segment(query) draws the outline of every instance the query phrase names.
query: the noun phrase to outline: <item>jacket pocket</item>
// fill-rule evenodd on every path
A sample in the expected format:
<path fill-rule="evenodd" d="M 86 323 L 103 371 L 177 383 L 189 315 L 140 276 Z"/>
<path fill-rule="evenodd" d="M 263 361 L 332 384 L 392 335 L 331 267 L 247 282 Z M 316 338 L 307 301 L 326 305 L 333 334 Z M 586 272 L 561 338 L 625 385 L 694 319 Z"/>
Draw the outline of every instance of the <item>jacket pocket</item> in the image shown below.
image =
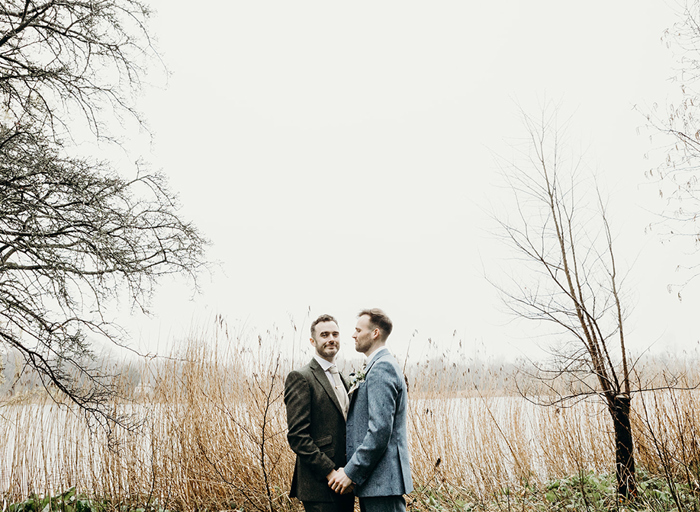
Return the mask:
<path fill-rule="evenodd" d="M 333 458 L 335 454 L 335 451 L 333 443 L 333 437 L 330 435 L 319 438 L 316 443 L 322 453 L 323 452 L 327 457 Z"/>

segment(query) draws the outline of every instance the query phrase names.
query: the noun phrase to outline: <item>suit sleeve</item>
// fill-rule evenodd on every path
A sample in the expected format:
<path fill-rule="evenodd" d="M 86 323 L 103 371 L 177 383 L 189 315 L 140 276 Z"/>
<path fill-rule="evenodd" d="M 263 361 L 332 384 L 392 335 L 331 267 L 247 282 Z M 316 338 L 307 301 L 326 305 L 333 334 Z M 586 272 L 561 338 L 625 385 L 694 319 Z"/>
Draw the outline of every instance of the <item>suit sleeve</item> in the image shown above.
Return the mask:
<path fill-rule="evenodd" d="M 401 388 L 401 381 L 394 368 L 391 364 L 377 361 L 367 376 L 368 408 L 369 419 L 367 432 L 361 443 L 344 469 L 345 473 L 355 484 L 362 485 L 373 470 L 387 449 L 393 430 L 396 409 L 396 405 Z"/>
<path fill-rule="evenodd" d="M 335 467 L 334 462 L 318 448 L 311 435 L 311 393 L 309 384 L 300 372 L 292 371 L 288 376 L 285 382 L 284 402 L 286 406 L 288 430 L 287 438 L 290 446 L 302 463 L 309 467 L 319 479 L 324 479 Z"/>

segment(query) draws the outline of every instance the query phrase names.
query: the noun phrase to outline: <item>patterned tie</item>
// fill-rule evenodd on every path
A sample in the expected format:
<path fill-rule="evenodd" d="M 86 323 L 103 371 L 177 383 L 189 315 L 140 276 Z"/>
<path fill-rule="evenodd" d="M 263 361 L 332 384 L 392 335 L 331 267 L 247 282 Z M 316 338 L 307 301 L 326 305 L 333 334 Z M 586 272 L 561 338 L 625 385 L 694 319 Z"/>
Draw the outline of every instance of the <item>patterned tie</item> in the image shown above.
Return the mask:
<path fill-rule="evenodd" d="M 339 372 L 336 366 L 332 365 L 328 370 L 333 377 L 335 383 L 334 390 L 341 406 L 342 411 L 345 419 L 347 419 L 347 415 L 349 407 L 349 399 L 345 388 L 340 378 Z"/>

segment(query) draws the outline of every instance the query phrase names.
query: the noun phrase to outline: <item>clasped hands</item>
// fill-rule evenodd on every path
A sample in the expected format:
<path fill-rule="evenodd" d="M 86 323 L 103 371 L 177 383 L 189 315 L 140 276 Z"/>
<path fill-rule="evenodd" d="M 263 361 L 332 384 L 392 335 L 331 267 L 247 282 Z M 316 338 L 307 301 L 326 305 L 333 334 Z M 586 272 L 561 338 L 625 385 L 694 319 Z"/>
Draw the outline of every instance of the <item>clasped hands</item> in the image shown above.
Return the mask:
<path fill-rule="evenodd" d="M 329 487 L 335 492 L 339 494 L 345 494 L 351 492 L 354 486 L 352 481 L 345 473 L 343 468 L 339 468 L 338 470 L 334 470 L 327 475 L 328 483 Z"/>

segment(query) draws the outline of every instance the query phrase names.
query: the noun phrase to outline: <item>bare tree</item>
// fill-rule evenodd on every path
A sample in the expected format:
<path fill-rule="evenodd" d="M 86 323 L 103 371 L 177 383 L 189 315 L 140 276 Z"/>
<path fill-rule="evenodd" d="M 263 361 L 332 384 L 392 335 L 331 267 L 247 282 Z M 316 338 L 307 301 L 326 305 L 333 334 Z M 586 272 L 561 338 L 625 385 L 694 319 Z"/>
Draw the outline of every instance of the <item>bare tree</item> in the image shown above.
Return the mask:
<path fill-rule="evenodd" d="M 635 493 L 635 463 L 630 420 L 631 395 L 630 372 L 623 328 L 624 312 L 620 289 L 621 281 L 613 248 L 613 240 L 604 202 L 593 182 L 588 182 L 579 160 L 566 153 L 565 128 L 558 126 L 556 108 L 544 108 L 539 119 L 522 114 L 528 135 L 515 160 L 506 162 L 501 168 L 513 197 L 505 213 L 496 217 L 506 241 L 518 254 L 518 265 L 510 284 L 498 286 L 508 307 L 516 316 L 537 322 L 541 333 L 555 336 L 557 342 L 551 346 L 551 361 L 534 364 L 536 378 L 546 387 L 534 399 L 540 403 L 560 406 L 590 397 L 602 397 L 614 424 L 617 481 L 619 494 L 627 497 Z"/>
<path fill-rule="evenodd" d="M 674 51 L 679 66 L 673 80 L 679 87 L 679 98 L 664 109 L 656 104 L 644 114 L 654 134 L 662 133 L 670 136 L 671 143 L 664 147 L 665 157 L 661 165 L 647 172 L 647 177 L 658 182 L 660 196 L 665 202 L 660 221 L 651 227 L 665 240 L 673 239 L 688 243 L 690 253 L 700 251 L 700 167 L 697 162 L 700 155 L 700 116 L 698 110 L 700 103 L 700 93 L 696 87 L 700 74 L 700 1 L 690 0 L 680 4 L 679 20 L 664 33 L 664 40 Z M 689 263 L 687 282 L 700 274 L 700 264 Z"/>
<path fill-rule="evenodd" d="M 140 85 L 146 56 L 153 55 L 145 24 L 150 12 L 136 0 L 4 0 L 0 5 L 0 193 L 0 341 L 22 354 L 26 367 L 37 372 L 47 390 L 55 396 L 62 394 L 100 421 L 114 419 L 103 405 L 113 392 L 108 379 L 93 362 L 90 343 L 99 336 L 120 344 L 126 340 L 121 328 L 110 323 L 108 313 L 113 301 L 126 295 L 131 305 L 145 311 L 156 280 L 165 274 L 184 273 L 194 278 L 203 261 L 203 249 L 206 243 L 194 226 L 178 217 L 178 204 L 163 175 L 133 168 L 130 179 L 98 160 L 69 158 L 63 144 L 72 139 L 76 120 L 85 120 L 97 138 L 109 138 L 109 126 L 126 114 L 141 122 L 131 100 Z"/>
<path fill-rule="evenodd" d="M 150 15 L 149 9 L 138 0 L 4 0 L 0 5 L 0 89 L 5 113 L 10 123 L 34 121 L 35 125 L 45 126 L 62 135 L 70 132 L 79 115 L 86 120 L 96 135 L 107 136 L 105 129 L 115 116 L 125 113 L 139 119 L 138 113 L 133 107 L 133 96 L 140 88 L 146 65 L 155 57 L 146 28 L 146 23 Z"/>

